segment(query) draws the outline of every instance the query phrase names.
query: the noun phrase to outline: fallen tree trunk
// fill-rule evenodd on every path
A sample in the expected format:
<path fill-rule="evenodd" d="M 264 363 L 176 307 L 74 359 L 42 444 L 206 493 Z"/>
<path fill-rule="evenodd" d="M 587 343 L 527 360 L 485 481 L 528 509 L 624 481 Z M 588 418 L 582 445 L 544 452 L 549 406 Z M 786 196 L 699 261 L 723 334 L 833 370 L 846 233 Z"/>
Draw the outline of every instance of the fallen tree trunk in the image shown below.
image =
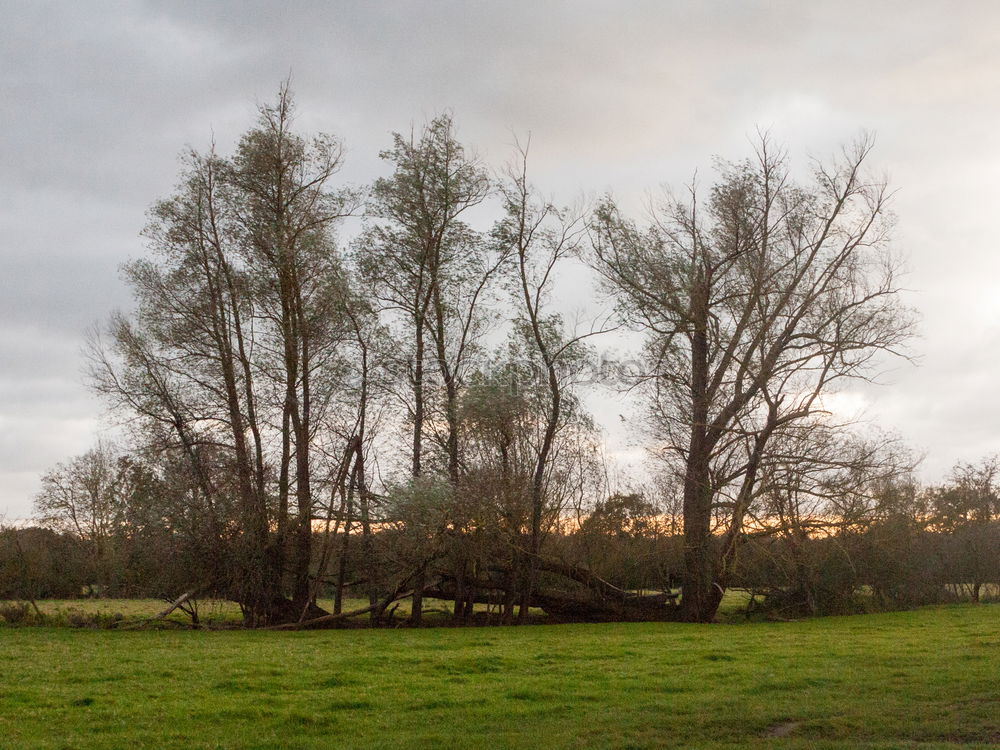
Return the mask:
<path fill-rule="evenodd" d="M 624 598 L 616 600 L 599 599 L 584 592 L 565 592 L 542 588 L 537 593 L 537 605 L 549 615 L 561 621 L 574 622 L 620 622 L 670 621 L 677 618 L 676 595 L 666 592 L 653 595 L 628 594 Z"/>
<path fill-rule="evenodd" d="M 188 601 L 202 592 L 205 588 L 204 585 L 195 588 L 183 593 L 166 608 L 154 616 L 144 621 L 146 623 L 153 622 L 165 618 Z"/>
<path fill-rule="evenodd" d="M 538 559 L 538 570 L 549 574 L 537 583 L 527 600 L 528 606 L 542 609 L 549 616 L 559 621 L 570 622 L 660 621 L 669 621 L 677 618 L 676 594 L 665 592 L 648 595 L 642 595 L 618 588 L 579 566 L 570 566 L 555 561 Z M 472 598 L 479 604 L 501 604 L 511 591 L 511 577 L 505 569 L 494 569 L 491 576 L 472 578 L 466 575 L 463 588 L 476 591 Z M 440 580 L 436 586 L 425 588 L 425 596 L 454 601 L 461 593 L 454 575 L 446 571 L 435 571 Z"/>
<path fill-rule="evenodd" d="M 414 591 L 408 591 L 393 595 L 368 606 L 342 613 L 327 614 L 300 622 L 292 622 L 269 626 L 261 629 L 268 630 L 294 630 L 324 628 L 332 627 L 339 623 L 348 619 L 370 613 L 374 611 L 383 611 L 394 602 L 412 595 Z"/>

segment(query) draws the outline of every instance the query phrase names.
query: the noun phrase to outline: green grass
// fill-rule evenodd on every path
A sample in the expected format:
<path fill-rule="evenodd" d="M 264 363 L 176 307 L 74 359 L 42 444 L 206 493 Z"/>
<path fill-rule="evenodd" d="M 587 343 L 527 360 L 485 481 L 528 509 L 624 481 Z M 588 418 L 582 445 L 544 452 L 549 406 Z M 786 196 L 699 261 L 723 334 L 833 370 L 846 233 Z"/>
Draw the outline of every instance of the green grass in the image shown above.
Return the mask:
<path fill-rule="evenodd" d="M 167 607 L 167 601 L 152 599 L 124 599 L 83 598 L 38 600 L 36 604 L 46 621 L 38 622 L 33 609 L 29 609 L 27 625 L 51 625 L 90 626 L 97 622 L 100 627 L 112 627 L 126 629 L 146 625 L 148 621 Z M 210 628 L 241 626 L 242 614 L 237 603 L 223 600 L 201 599 L 196 602 L 200 625 Z M 423 612 L 425 625 L 448 625 L 452 623 L 453 602 L 425 597 Z M 411 613 L 411 599 L 404 599 L 393 604 L 392 623 L 397 625 L 406 621 Z M 365 599 L 345 598 L 342 603 L 342 612 L 364 609 L 370 603 Z M 190 626 L 191 618 L 178 608 L 166 618 L 172 623 Z M 367 614 L 348 620 L 349 624 L 364 627 L 368 623 Z M 329 612 L 333 612 L 333 599 L 318 599 L 318 605 Z M 534 621 L 545 620 L 544 611 L 532 607 L 529 612 Z M 0 608 L 6 605 L 29 606 L 25 601 L 12 602 L 0 600 Z M 475 604 L 475 612 L 485 612 L 490 609 L 485 604 Z M 0 626 L 6 623 L 0 611 Z M 493 617 L 497 614 L 494 606 Z"/>
<path fill-rule="evenodd" d="M 988 747 L 1000 739 L 1000 606 L 937 607 L 913 612 L 742 625 L 623 624 L 457 629 L 312 631 L 308 632 L 82 630 L 62 628 L 0 628 L 0 748 L 156 748 L 560 748 L 751 747 L 818 748 L 851 747 L 905 748 Z"/>
<path fill-rule="evenodd" d="M 152 617 L 166 608 L 167 602 L 154 599 L 127 599 L 83 598 L 62 600 L 40 600 L 36 603 L 43 614 L 58 621 L 65 621 L 71 615 L 95 615 L 107 618 L 121 615 L 126 622 L 133 623 Z M 217 600 L 200 600 L 198 604 L 200 619 L 210 623 L 238 623 L 242 620 L 239 608 L 235 603 Z M 169 618 L 179 623 L 190 623 L 190 618 L 180 610 L 176 610 Z"/>
<path fill-rule="evenodd" d="M 135 626 L 163 611 L 167 605 L 166 601 L 153 599 L 125 599 L 83 598 L 79 599 L 58 599 L 40 600 L 36 602 L 40 612 L 54 625 L 72 624 L 74 617 L 84 620 L 96 617 L 120 627 Z M 238 605 L 230 601 L 207 599 L 199 599 L 197 603 L 200 624 L 208 626 L 233 626 L 242 623 L 242 616 Z M 429 624 L 450 624 L 454 602 L 424 598 L 424 620 Z M 347 612 L 368 607 L 368 601 L 363 599 L 345 598 L 342 603 L 342 611 Z M 411 611 L 409 598 L 398 602 L 394 618 L 397 623 L 407 619 Z M 167 619 L 180 624 L 190 624 L 190 617 L 178 608 Z M 320 599 L 317 604 L 329 612 L 333 611 L 333 599 Z M 541 610 L 531 608 L 533 615 L 539 618 L 543 617 Z M 474 607 L 479 613 L 486 610 L 486 605 L 478 604 Z M 352 622 L 359 624 L 367 622 L 364 615 Z M 15 602 L 0 601 L 1 606 Z"/>

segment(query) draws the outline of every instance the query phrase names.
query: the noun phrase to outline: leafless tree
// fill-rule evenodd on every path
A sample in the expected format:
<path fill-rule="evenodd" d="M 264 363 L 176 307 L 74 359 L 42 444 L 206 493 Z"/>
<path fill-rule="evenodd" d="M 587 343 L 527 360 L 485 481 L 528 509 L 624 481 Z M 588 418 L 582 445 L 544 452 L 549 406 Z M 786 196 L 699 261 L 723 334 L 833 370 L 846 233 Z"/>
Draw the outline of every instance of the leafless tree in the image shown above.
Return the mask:
<path fill-rule="evenodd" d="M 551 460 L 558 432 L 569 423 L 579 410 L 563 406 L 578 371 L 572 366 L 581 359 L 583 339 L 610 330 L 599 326 L 583 332 L 566 333 L 560 318 L 546 310 L 554 281 L 565 263 L 576 255 L 579 241 L 586 229 L 583 217 L 557 208 L 539 197 L 529 181 L 527 171 L 528 145 L 517 144 L 517 160 L 509 166 L 500 185 L 506 215 L 493 232 L 497 240 L 513 258 L 515 269 L 513 284 L 517 313 L 514 321 L 528 348 L 530 358 L 540 365 L 542 399 L 540 428 L 533 444 L 529 502 L 530 514 L 529 538 L 527 548 L 528 575 L 523 587 L 519 617 L 522 621 L 526 615 L 536 573 L 536 562 L 540 553 L 543 531 L 542 521 L 547 501 L 552 505 L 551 478 Z"/>
<path fill-rule="evenodd" d="M 392 148 L 381 155 L 395 166 L 393 176 L 375 182 L 369 212 L 373 220 L 357 245 L 358 266 L 375 291 L 385 312 L 397 320 L 402 351 L 411 357 L 408 368 L 408 393 L 404 398 L 412 423 L 411 475 L 415 480 L 425 473 L 425 436 L 437 437 L 443 453 L 448 481 L 456 487 L 460 473 L 459 419 L 458 408 L 461 381 L 486 323 L 483 303 L 503 261 L 490 255 L 488 245 L 462 220 L 465 214 L 484 200 L 490 192 L 490 182 L 482 164 L 457 141 L 451 116 L 441 115 L 407 138 L 395 133 Z M 420 624 L 423 574 L 419 573 L 414 585 L 412 621 Z M 443 399 L 431 387 L 435 369 L 441 380 Z M 436 399 L 442 404 L 438 419 L 430 409 Z"/>
<path fill-rule="evenodd" d="M 330 230 L 352 209 L 356 196 L 329 187 L 341 163 L 340 143 L 327 135 L 308 140 L 292 132 L 292 97 L 285 86 L 274 104 L 261 106 L 258 125 L 242 137 L 234 158 L 189 153 L 181 183 L 173 196 L 155 205 L 146 234 L 154 257 L 131 263 L 126 270 L 139 306 L 134 316 L 116 315 L 109 326 L 110 349 L 94 341 L 94 385 L 161 435 L 171 435 L 191 463 L 206 510 L 219 539 L 236 523 L 238 554 L 217 574 L 229 583 L 214 582 L 243 604 L 250 624 L 264 624 L 291 616 L 308 604 L 314 498 L 312 486 L 321 423 L 335 384 L 334 370 L 343 328 L 337 305 L 343 280 Z M 283 586 L 286 571 L 291 579 L 291 603 L 285 598 Z M 288 506 L 294 491 L 295 510 Z"/>
<path fill-rule="evenodd" d="M 682 615 L 691 621 L 711 620 L 721 599 L 720 560 L 713 531 L 740 530 L 756 492 L 761 470 L 776 436 L 823 411 L 823 397 L 846 379 L 871 377 L 878 353 L 899 353 L 912 329 L 912 316 L 902 307 L 898 293 L 898 262 L 889 247 L 891 220 L 886 182 L 869 177 L 864 167 L 873 143 L 866 137 L 847 149 L 830 165 L 816 164 L 813 183 L 801 187 L 790 178 L 784 154 L 762 135 L 753 160 L 737 164 L 720 163 L 720 178 L 704 200 L 693 187 L 685 201 L 669 196 L 651 208 L 650 226 L 640 230 L 607 199 L 592 222 L 593 265 L 618 297 L 623 317 L 648 333 L 651 421 L 657 438 L 683 478 L 685 557 Z M 725 527 L 713 530 L 713 518 L 725 502 Z"/>
<path fill-rule="evenodd" d="M 128 462 L 111 444 L 102 442 L 89 451 L 55 467 L 41 477 L 41 488 L 35 499 L 35 514 L 39 522 L 46 527 L 62 533 L 70 533 L 80 541 L 87 552 L 94 584 L 105 586 L 109 583 L 118 530 L 125 520 L 129 490 Z"/>

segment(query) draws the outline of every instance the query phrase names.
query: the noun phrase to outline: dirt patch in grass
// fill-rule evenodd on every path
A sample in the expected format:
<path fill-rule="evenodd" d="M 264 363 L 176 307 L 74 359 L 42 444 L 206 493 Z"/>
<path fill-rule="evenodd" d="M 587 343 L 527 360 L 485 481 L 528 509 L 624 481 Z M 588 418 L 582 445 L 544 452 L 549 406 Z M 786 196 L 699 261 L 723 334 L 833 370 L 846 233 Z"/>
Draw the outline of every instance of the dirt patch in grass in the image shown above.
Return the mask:
<path fill-rule="evenodd" d="M 764 732 L 764 736 L 769 737 L 787 737 L 793 734 L 800 726 L 801 722 L 791 720 L 787 720 L 772 725 Z"/>

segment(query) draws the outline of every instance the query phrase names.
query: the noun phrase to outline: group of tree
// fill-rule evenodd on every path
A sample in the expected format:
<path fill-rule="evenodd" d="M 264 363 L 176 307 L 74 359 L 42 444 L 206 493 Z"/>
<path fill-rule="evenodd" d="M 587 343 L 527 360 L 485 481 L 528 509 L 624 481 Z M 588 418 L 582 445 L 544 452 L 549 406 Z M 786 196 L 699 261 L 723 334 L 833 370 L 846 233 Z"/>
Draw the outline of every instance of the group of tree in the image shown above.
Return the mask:
<path fill-rule="evenodd" d="M 783 617 L 841 613 L 998 597 L 1000 585 L 1000 476 L 995 456 L 973 465 L 957 464 L 944 484 L 923 486 L 907 475 L 821 492 L 775 492 L 760 504 L 762 516 L 746 527 L 729 579 L 730 585 L 752 595 L 746 614 Z M 49 472 L 38 500 L 40 526 L 0 529 L 0 599 L 32 600 L 89 596 L 177 598 L 178 593 L 195 589 L 205 573 L 205 561 L 193 553 L 194 529 L 165 530 L 162 519 L 152 523 L 143 515 L 155 507 L 172 523 L 183 519 L 161 480 L 137 467 L 135 459 L 105 445 Z M 612 494 L 590 505 L 586 514 L 558 526 L 547 536 L 543 552 L 562 567 L 545 566 L 545 575 L 585 572 L 619 592 L 664 592 L 682 582 L 685 568 L 680 497 L 649 486 L 644 493 Z M 428 496 L 410 506 L 414 515 L 377 529 L 363 544 L 341 525 L 329 547 L 331 530 L 316 529 L 312 571 L 330 570 L 317 592 L 339 605 L 344 597 L 394 591 L 421 554 L 431 552 L 412 536 L 428 513 L 441 514 L 440 497 Z M 549 613 L 563 619 L 615 619 L 656 616 L 656 612 L 616 611 L 614 607 L 567 610 L 564 601 L 548 601 Z M 461 559 L 485 567 L 500 553 L 482 531 L 461 540 Z M 475 621 L 503 622 L 505 598 L 492 589 Z M 454 564 L 455 548 L 434 559 L 434 571 Z M 474 621 L 470 608 L 456 606 L 452 616 L 459 623 Z M 427 590 L 438 597 L 454 599 L 454 590 L 444 591 L 439 581 Z M 145 477 L 146 484 L 122 482 L 122 471 Z M 375 622 L 392 620 L 383 612 L 372 614 Z M 719 554 L 723 537 L 711 541 Z"/>
<path fill-rule="evenodd" d="M 421 623 L 424 597 L 451 600 L 456 622 L 472 621 L 476 604 L 485 604 L 498 622 L 523 622 L 532 606 L 564 619 L 712 619 L 728 587 L 763 585 L 816 602 L 812 561 L 843 547 L 851 564 L 894 523 L 935 535 L 983 527 L 983 545 L 995 544 L 996 501 L 968 511 L 969 498 L 994 485 L 971 469 L 946 487 L 905 494 L 912 462 L 890 442 L 865 439 L 830 413 L 824 399 L 846 381 L 869 378 L 885 356 L 902 355 L 914 324 L 899 298 L 887 188 L 865 168 L 872 142 L 865 138 L 801 182 L 791 178 L 785 154 L 763 135 L 751 160 L 720 164 L 715 185 L 658 201 L 640 224 L 607 197 L 590 210 L 559 208 L 541 196 L 528 177 L 528 147 L 519 145 L 507 167 L 494 173 L 460 142 L 448 114 L 393 139 L 381 156 L 390 172 L 365 190 L 336 184 L 344 153 L 336 137 L 299 135 L 285 87 L 229 155 L 189 152 L 174 194 L 154 205 L 145 235 L 149 253 L 124 269 L 135 296 L 134 310 L 116 315 L 91 341 L 91 382 L 127 426 L 128 453 L 102 447 L 46 475 L 38 502 L 39 520 L 60 539 L 71 538 L 94 590 L 222 597 L 240 603 L 248 626 L 339 622 L 345 591 L 369 600 L 363 612 L 379 623 L 395 600 L 411 597 L 411 622 Z M 579 380 L 592 341 L 620 326 L 640 331 L 646 340 L 640 371 L 621 384 L 636 395 L 657 482 L 641 490 L 613 486 Z M 560 275 L 584 262 L 594 270 L 613 309 L 587 326 L 571 326 L 557 312 Z M 854 581 L 892 596 L 857 568 Z M 903 495 L 927 505 L 920 513 L 891 498 Z M 332 591 L 336 597 L 332 613 L 316 603 Z M 474 219 L 493 213 L 489 226 L 477 229 Z M 347 220 L 361 225 L 343 241 Z"/>

